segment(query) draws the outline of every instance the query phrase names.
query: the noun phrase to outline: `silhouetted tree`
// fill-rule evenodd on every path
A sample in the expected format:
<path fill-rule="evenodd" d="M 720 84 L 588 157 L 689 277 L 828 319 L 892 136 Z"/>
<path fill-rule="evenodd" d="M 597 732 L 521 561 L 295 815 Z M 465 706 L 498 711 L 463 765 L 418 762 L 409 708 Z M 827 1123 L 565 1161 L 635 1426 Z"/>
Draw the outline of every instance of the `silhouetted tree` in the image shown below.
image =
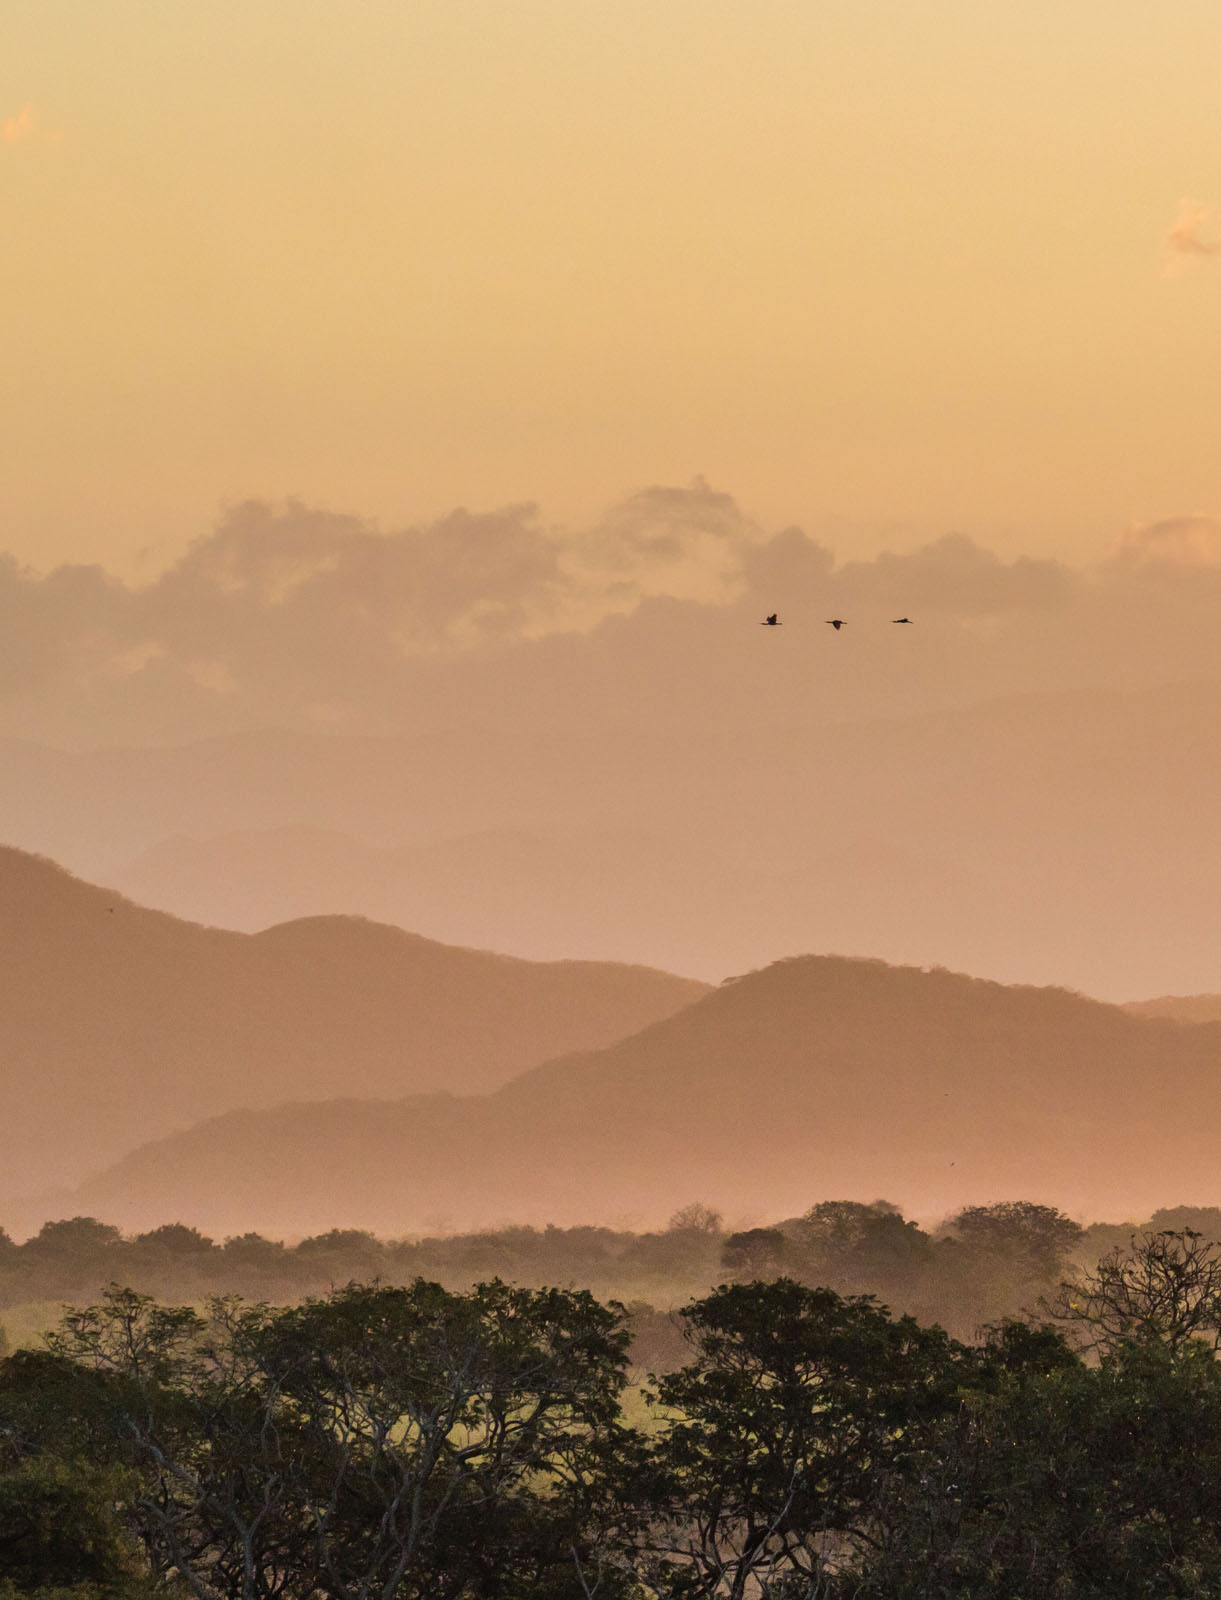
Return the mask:
<path fill-rule="evenodd" d="M 1080 1225 L 1053 1207 L 1025 1201 L 966 1207 L 953 1218 L 950 1226 L 958 1238 L 973 1250 L 989 1253 L 1033 1279 L 1055 1276 L 1085 1232 Z"/>
<path fill-rule="evenodd" d="M 99 1305 L 71 1313 L 51 1342 L 56 1371 L 69 1380 L 68 1404 L 75 1412 L 80 1395 L 97 1396 L 117 1453 L 137 1482 L 114 1506 L 123 1526 L 139 1539 L 154 1575 L 180 1574 L 200 1600 L 272 1600 L 277 1595 L 353 1600 L 379 1593 L 405 1600 L 522 1600 L 534 1595 L 579 1600 L 579 1574 L 597 1570 L 599 1520 L 617 1515 L 602 1486 L 601 1460 L 615 1453 L 628 1333 L 622 1309 L 602 1307 L 585 1292 L 518 1290 L 496 1282 L 459 1296 L 422 1281 L 403 1289 L 355 1286 L 287 1310 L 220 1301 L 206 1319 L 188 1307 L 163 1307 L 129 1290 L 113 1290 Z M 620 1592 L 608 1573 L 606 1600 Z"/>
<path fill-rule="evenodd" d="M 880 1478 L 874 1503 L 874 1537 L 843 1574 L 846 1592 L 865 1600 L 926 1600 L 929 1595 L 966 1600 L 1011 1600 L 1015 1596 L 1072 1596 L 1074 1600 L 1182 1600 L 1221 1593 L 1221 1367 L 1199 1351 L 1177 1361 L 1163 1345 L 1121 1345 L 1094 1369 L 1043 1332 L 1023 1328 L 1015 1350 L 977 1352 L 975 1379 L 964 1382 L 960 1403 L 929 1431 L 907 1470 Z"/>
<path fill-rule="evenodd" d="M 667 1225 L 668 1231 L 719 1236 L 722 1232 L 723 1217 L 720 1212 L 700 1202 L 693 1202 L 676 1210 L 671 1216 Z"/>
<path fill-rule="evenodd" d="M 228 1238 L 221 1247 L 226 1261 L 262 1268 L 282 1268 L 285 1255 L 285 1247 L 282 1241 L 269 1240 L 256 1232 L 249 1232 Z"/>
<path fill-rule="evenodd" d="M 937 1246 L 938 1303 L 967 1335 L 1007 1317 L 1030 1314 L 1056 1285 L 1066 1268 L 1068 1258 L 1084 1236 L 1081 1226 L 1053 1207 L 1021 1201 L 965 1208 L 948 1222 Z"/>
<path fill-rule="evenodd" d="M 196 1228 L 180 1223 L 169 1223 L 147 1232 L 137 1234 L 132 1242 L 136 1245 L 162 1249 L 171 1254 L 182 1256 L 206 1254 L 215 1248 L 213 1240 L 203 1235 Z"/>
<path fill-rule="evenodd" d="M 1190 1229 L 1133 1235 L 1127 1249 L 1115 1248 L 1092 1270 L 1062 1283 L 1051 1304 L 1052 1314 L 1071 1327 L 1086 1348 L 1112 1352 L 1125 1343 L 1161 1345 L 1176 1354 L 1197 1343 L 1214 1352 L 1221 1348 L 1221 1247 Z"/>
<path fill-rule="evenodd" d="M 1194 1231 L 1209 1241 L 1221 1242 L 1221 1206 L 1184 1206 L 1156 1210 L 1143 1231 L 1152 1233 Z"/>
<path fill-rule="evenodd" d="M 892 1302 L 908 1303 L 933 1259 L 931 1239 L 913 1222 L 906 1221 L 896 1207 L 885 1201 L 866 1204 L 849 1201 L 826 1201 L 813 1206 L 791 1229 L 800 1253 L 800 1275 L 808 1281 L 833 1287 L 842 1293 L 875 1293 Z"/>
<path fill-rule="evenodd" d="M 661 1421 L 651 1443 L 652 1477 L 643 1477 L 649 1521 L 642 1538 L 644 1571 L 665 1595 L 742 1597 L 768 1582 L 796 1581 L 796 1593 L 819 1594 L 835 1564 L 871 1534 L 873 1485 L 884 1473 L 899 1473 L 918 1450 L 922 1430 L 953 1404 L 963 1354 L 941 1330 L 920 1328 L 910 1317 L 894 1321 L 881 1306 L 783 1280 L 723 1287 L 682 1311 L 694 1350 L 693 1361 L 659 1381 L 652 1397 Z"/>
<path fill-rule="evenodd" d="M 22 1247 L 27 1253 L 45 1257 L 55 1256 L 81 1258 L 89 1258 L 123 1241 L 119 1228 L 92 1217 L 77 1216 L 71 1219 L 49 1221 Z"/>
<path fill-rule="evenodd" d="M 721 1263 L 724 1270 L 735 1278 L 751 1280 L 773 1278 L 785 1272 L 789 1264 L 790 1246 L 784 1231 L 774 1228 L 754 1228 L 730 1234 L 724 1241 L 721 1253 Z"/>

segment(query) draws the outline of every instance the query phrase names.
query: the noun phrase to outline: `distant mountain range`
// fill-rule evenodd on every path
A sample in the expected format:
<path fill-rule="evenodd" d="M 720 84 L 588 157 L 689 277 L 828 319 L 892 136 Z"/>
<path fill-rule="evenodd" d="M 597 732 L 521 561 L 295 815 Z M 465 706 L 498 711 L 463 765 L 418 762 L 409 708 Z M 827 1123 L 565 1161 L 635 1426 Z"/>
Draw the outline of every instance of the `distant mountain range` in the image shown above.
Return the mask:
<path fill-rule="evenodd" d="M 671 716 L 631 720 L 600 700 L 583 722 L 505 697 L 501 714 L 389 738 L 253 731 L 169 749 L 58 751 L 14 740 L 0 742 L 0 837 L 176 914 L 249 931 L 304 914 L 351 912 L 392 922 L 430 937 L 537 958 L 628 959 L 716 981 L 803 949 L 967 970 L 1008 982 L 1064 983 L 1106 998 L 1221 989 L 1221 857 L 1215 820 L 1221 809 L 1221 684 L 1033 695 L 881 721 L 831 724 L 817 675 L 798 697 L 792 675 L 815 664 L 790 652 L 770 658 L 785 694 L 756 708 L 740 693 L 721 715 L 677 715 L 668 678 L 654 692 Z M 879 671 L 870 652 L 822 652 L 819 674 Z M 698 667 L 677 640 L 670 665 L 688 686 Z"/>
<path fill-rule="evenodd" d="M 401 1096 L 444 1089 L 464 1093 L 494 1088 L 523 1068 L 567 1051 L 604 1046 L 678 1010 L 705 992 L 705 985 L 642 967 L 569 961 L 546 965 L 469 949 L 452 948 L 394 928 L 350 917 L 317 917 L 280 925 L 255 935 L 201 927 L 131 903 L 113 891 L 84 883 L 53 863 L 13 849 L 0 849 L 0 1058 L 4 1064 L 4 1113 L 0 1123 L 0 1200 L 74 1184 L 139 1145 L 221 1112 L 294 1101 Z"/>
<path fill-rule="evenodd" d="M 804 948 L 834 944 L 853 951 L 869 949 L 870 930 L 886 927 L 891 941 L 916 945 L 933 906 L 944 920 L 982 897 L 982 885 L 947 859 L 931 860 L 880 842 L 812 843 L 806 866 L 787 872 L 753 871 L 698 846 L 641 829 L 603 829 L 552 837 L 530 832 L 499 830 L 398 849 L 372 847 L 334 833 L 299 826 L 201 839 L 175 838 L 156 846 L 116 875 L 116 882 L 136 899 L 203 922 L 252 930 L 326 908 L 370 916 L 458 944 L 477 942 L 491 929 L 497 947 L 545 961 L 567 956 L 654 963 L 664 953 L 677 971 L 724 976 Z"/>
<path fill-rule="evenodd" d="M 828 957 L 785 960 L 725 985 L 627 1039 L 535 1067 L 489 1095 L 338 1100 L 232 1112 L 137 1150 L 71 1195 L 71 1206 L 134 1227 L 176 1217 L 213 1232 L 303 1233 L 349 1224 L 388 1234 L 505 1222 L 660 1221 L 678 1204 L 702 1197 L 737 1219 L 793 1214 L 826 1197 L 891 1198 L 909 1215 L 934 1215 L 966 1203 L 1029 1197 L 1090 1217 L 1145 1215 L 1169 1198 L 1204 1204 L 1218 1199 L 1217 1130 L 1221 1122 L 1221 1026 L 1142 1017 L 1064 990 L 1004 986 L 947 972 Z"/>

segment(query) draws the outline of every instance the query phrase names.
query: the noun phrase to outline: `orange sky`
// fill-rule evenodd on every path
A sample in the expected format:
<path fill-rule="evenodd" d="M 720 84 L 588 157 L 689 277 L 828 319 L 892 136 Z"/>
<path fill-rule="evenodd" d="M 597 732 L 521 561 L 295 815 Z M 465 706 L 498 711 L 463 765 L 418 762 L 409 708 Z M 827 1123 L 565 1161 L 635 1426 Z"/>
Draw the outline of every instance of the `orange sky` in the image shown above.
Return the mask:
<path fill-rule="evenodd" d="M 398 524 L 536 499 L 546 518 L 579 524 L 636 487 L 705 475 L 771 528 L 795 520 L 848 557 L 917 544 L 955 528 L 1005 552 L 1096 558 L 1133 524 L 1221 510 L 1217 357 L 1221 342 L 1221 148 L 1215 136 L 1221 17 L 1211 0 L 1158 9 L 1130 0 L 1061 3 L 883 0 L 510 0 L 216 0 L 194 7 L 116 0 L 8 0 L 0 75 L 0 294 L 0 547 L 43 568 L 69 558 L 148 575 L 212 526 L 223 503 L 289 497 Z"/>

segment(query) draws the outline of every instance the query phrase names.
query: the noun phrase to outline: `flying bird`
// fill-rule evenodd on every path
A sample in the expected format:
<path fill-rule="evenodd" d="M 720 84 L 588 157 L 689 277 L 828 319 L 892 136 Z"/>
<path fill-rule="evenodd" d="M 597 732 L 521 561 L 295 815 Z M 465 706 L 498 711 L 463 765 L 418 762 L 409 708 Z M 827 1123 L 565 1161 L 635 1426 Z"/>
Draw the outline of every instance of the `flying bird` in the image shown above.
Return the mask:
<path fill-rule="evenodd" d="M 896 624 L 911 624 L 911 619 L 906 617 L 896 619 L 892 619 L 892 622 Z"/>
<path fill-rule="evenodd" d="M 774 613 L 769 615 L 761 625 L 770 626 L 783 625 L 779 623 L 778 614 Z"/>
<path fill-rule="evenodd" d="M 844 624 L 844 619 L 826 619 L 827 623 L 838 631 Z"/>

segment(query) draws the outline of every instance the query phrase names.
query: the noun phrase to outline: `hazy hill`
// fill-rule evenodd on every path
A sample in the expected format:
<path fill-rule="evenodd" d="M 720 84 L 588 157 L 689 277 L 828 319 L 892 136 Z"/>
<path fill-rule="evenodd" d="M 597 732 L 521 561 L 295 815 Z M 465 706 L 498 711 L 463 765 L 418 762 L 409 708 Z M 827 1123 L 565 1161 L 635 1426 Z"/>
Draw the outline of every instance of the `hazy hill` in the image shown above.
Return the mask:
<path fill-rule="evenodd" d="M 810 842 L 805 866 L 786 872 L 753 870 L 705 849 L 640 828 L 587 830 L 556 838 L 521 830 L 498 830 L 399 849 L 377 848 L 325 830 L 288 827 L 209 838 L 168 840 L 141 856 L 115 879 L 134 898 L 198 920 L 249 929 L 322 910 L 357 913 L 413 928 L 450 943 L 469 944 L 493 935 L 496 946 L 535 959 L 575 957 L 656 963 L 664 952 L 672 971 L 721 977 L 801 949 L 829 945 L 864 953 L 878 937 L 908 948 L 929 932 L 930 907 L 945 924 L 981 900 L 979 883 L 948 860 L 922 857 L 890 844 L 842 841 Z"/>
<path fill-rule="evenodd" d="M 1221 860 L 1214 821 L 1221 807 L 1221 684 L 1188 684 L 1147 691 L 1045 694 L 865 723 L 830 723 L 831 683 L 870 669 L 873 645 L 821 651 L 817 662 L 750 627 L 769 646 L 779 700 L 760 699 L 755 722 L 740 701 L 680 718 L 671 677 L 658 679 L 652 702 L 597 700 L 579 723 L 541 698 L 497 702 L 497 714 L 390 739 L 275 733 L 225 737 L 175 749 L 62 752 L 6 743 L 0 765 L 0 838 L 50 854 L 97 881 L 120 882 L 166 909 L 247 928 L 307 911 L 348 910 L 403 922 L 426 935 L 534 956 L 618 956 L 716 979 L 800 950 L 827 950 L 972 971 L 1010 982 L 1062 983 L 1119 1000 L 1140 994 L 1210 992 L 1221 986 Z M 671 664 L 684 683 L 699 676 L 708 644 L 678 637 Z"/>
<path fill-rule="evenodd" d="M 1167 995 L 1146 1000 L 1125 1003 L 1124 1009 L 1133 1015 L 1149 1017 L 1162 1017 L 1189 1024 L 1221 1022 L 1221 994 L 1200 994 L 1184 996 Z"/>
<path fill-rule="evenodd" d="M 1 1193 L 12 1195 L 79 1179 L 142 1142 L 230 1108 L 346 1096 L 395 1096 L 440 1088 L 491 1089 L 525 1066 L 567 1050 L 604 1045 L 670 1013 L 704 993 L 703 985 L 644 968 L 573 962 L 542 965 L 474 950 L 451 948 L 394 928 L 352 918 L 312 918 L 248 935 L 183 922 L 76 879 L 50 861 L 0 848 L 0 1056 L 5 1066 L 5 1106 L 0 1131 Z"/>
<path fill-rule="evenodd" d="M 73 1205 L 133 1226 L 176 1216 L 215 1231 L 307 1231 L 354 1224 L 390 1233 L 515 1221 L 662 1220 L 673 1207 L 700 1196 L 737 1218 L 793 1214 L 826 1197 L 891 1198 L 909 1214 L 930 1215 L 963 1203 L 1026 1195 L 1087 1215 L 1146 1213 L 1169 1194 L 1207 1202 L 1217 1197 L 1216 1138 L 1221 1116 L 1221 1026 L 1186 1027 L 1140 1018 L 1061 989 L 1012 988 L 948 973 L 826 957 L 805 957 L 776 964 L 721 987 L 687 1009 L 610 1048 L 547 1062 L 489 1096 L 299 1105 L 223 1117 L 139 1151 L 77 1193 Z"/>

